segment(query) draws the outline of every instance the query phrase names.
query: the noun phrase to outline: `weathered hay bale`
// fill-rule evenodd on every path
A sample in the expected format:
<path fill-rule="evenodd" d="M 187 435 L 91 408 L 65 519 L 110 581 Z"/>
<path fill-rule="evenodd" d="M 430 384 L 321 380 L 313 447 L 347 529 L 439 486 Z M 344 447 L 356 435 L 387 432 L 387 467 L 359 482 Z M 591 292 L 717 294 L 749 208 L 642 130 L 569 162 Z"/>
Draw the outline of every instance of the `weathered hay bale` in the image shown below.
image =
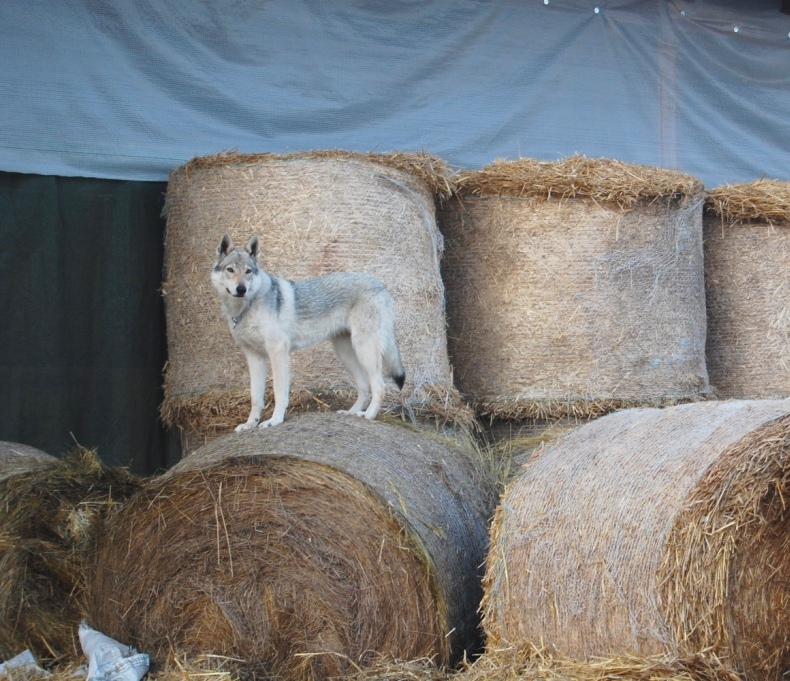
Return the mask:
<path fill-rule="evenodd" d="M 118 514 L 100 546 L 91 591 L 91 621 L 97 628 L 146 652 L 160 665 L 171 653 L 190 656 L 209 653 L 237 660 L 240 672 L 287 678 L 323 678 L 340 675 L 381 655 L 407 659 L 434 655 L 438 664 L 455 659 L 462 650 L 476 646 L 481 573 L 487 540 L 486 519 L 494 504 L 493 485 L 478 455 L 401 425 L 328 414 L 302 414 L 273 429 L 233 434 L 209 443 L 153 482 Z"/>
<path fill-rule="evenodd" d="M 721 398 L 778 398 L 790 396 L 790 312 L 787 305 L 790 285 L 790 183 L 762 180 L 746 184 L 723 186 L 710 191 L 707 198 L 704 225 L 705 277 L 708 316 L 707 361 L 711 383 Z"/>
<path fill-rule="evenodd" d="M 627 410 L 606 416 L 567 434 L 524 467 L 523 474 L 508 486 L 494 520 L 484 586 L 484 626 L 490 647 L 504 647 L 532 642 L 576 659 L 622 655 L 714 658 L 754 679 L 780 679 L 790 664 L 787 633 L 790 622 L 790 516 L 787 500 L 790 496 L 790 400 L 709 402 L 668 408 Z"/>
<path fill-rule="evenodd" d="M 705 311 L 701 231 L 702 185 L 697 179 L 673 171 L 576 156 L 554 163 L 530 160 L 500 161 L 460 177 L 458 194 L 438 214 L 447 243 L 442 269 L 447 292 L 448 346 L 458 388 L 474 403 L 480 414 L 492 419 L 556 418 L 563 416 L 591 418 L 624 406 L 658 406 L 697 399 L 709 390 L 705 361 Z"/>
<path fill-rule="evenodd" d="M 56 463 L 56 458 L 34 447 L 18 443 L 0 441 L 0 480 L 44 466 Z"/>
<path fill-rule="evenodd" d="M 202 433 L 223 432 L 246 420 L 249 410 L 248 375 L 244 355 L 233 343 L 209 277 L 219 241 L 226 231 L 242 246 L 254 234 L 261 235 L 261 264 L 268 272 L 291 279 L 302 279 L 340 271 L 362 271 L 375 275 L 387 285 L 395 300 L 396 330 L 406 374 L 406 385 L 402 394 L 407 410 L 443 421 L 469 423 L 474 418 L 454 388 L 446 347 L 443 285 L 438 267 L 443 241 L 435 223 L 434 196 L 449 193 L 449 171 L 442 160 L 426 154 L 359 154 L 337 151 L 282 155 L 226 153 L 194 159 L 171 173 L 166 200 L 167 228 L 164 289 L 169 351 L 162 416 L 167 424 Z M 329 343 L 293 354 L 291 411 L 348 407 L 355 399 L 350 378 L 336 359 Z M 402 396 L 393 385 L 389 385 L 384 410 L 402 409 Z M 273 406 L 270 393 L 266 407 Z"/>
<path fill-rule="evenodd" d="M 59 460 L 38 451 L 14 446 L 0 451 L 0 459 L 4 462 L 13 455 L 17 472 L 7 477 L 0 476 L 0 659 L 8 659 L 29 648 L 40 662 L 52 662 L 75 657 L 80 649 L 75 630 L 84 613 L 85 568 L 102 521 L 115 505 L 140 487 L 140 481 L 124 469 L 115 469 L 104 466 L 93 451 L 77 448 Z M 19 457 L 29 456 L 27 471 Z"/>

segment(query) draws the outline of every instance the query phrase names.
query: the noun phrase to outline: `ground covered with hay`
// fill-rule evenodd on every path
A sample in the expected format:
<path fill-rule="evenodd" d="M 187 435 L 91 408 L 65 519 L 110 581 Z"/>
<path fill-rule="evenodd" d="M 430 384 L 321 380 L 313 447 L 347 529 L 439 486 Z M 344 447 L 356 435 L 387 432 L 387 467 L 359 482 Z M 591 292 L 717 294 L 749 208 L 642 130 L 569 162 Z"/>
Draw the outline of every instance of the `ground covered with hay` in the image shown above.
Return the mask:
<path fill-rule="evenodd" d="M 699 656 L 682 659 L 658 657 L 643 658 L 635 656 L 580 661 L 554 654 L 543 648 L 528 645 L 521 648 L 492 649 L 474 661 L 465 661 L 453 668 L 438 667 L 433 659 L 427 658 L 405 661 L 378 659 L 365 669 L 351 667 L 348 672 L 336 677 L 326 677 L 326 681 L 345 679 L 349 681 L 745 681 L 742 676 L 729 669 L 714 658 Z M 228 668 L 235 662 L 218 656 L 198 656 L 193 658 L 171 656 L 159 671 L 149 673 L 146 678 L 152 681 L 249 681 L 250 676 Z M 72 681 L 81 673 L 77 663 L 56 667 L 47 678 L 51 681 Z M 42 678 L 38 674 L 15 671 L 6 675 L 9 681 L 25 681 Z M 254 677 L 258 679 L 273 677 Z"/>

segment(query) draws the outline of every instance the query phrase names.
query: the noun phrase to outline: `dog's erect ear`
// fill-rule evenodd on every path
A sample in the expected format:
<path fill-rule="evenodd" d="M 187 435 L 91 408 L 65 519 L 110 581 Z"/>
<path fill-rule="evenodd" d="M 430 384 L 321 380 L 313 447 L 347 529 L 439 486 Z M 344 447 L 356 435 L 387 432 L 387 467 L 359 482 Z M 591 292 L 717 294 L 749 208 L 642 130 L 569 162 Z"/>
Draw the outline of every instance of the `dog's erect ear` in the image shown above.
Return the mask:
<path fill-rule="evenodd" d="M 250 256 L 257 259 L 259 252 L 259 239 L 257 235 L 251 238 L 246 248 L 246 249 Z"/>
<path fill-rule="evenodd" d="M 217 253 L 218 259 L 223 259 L 234 247 L 233 243 L 229 235 L 225 234 L 222 239 L 217 249 Z"/>

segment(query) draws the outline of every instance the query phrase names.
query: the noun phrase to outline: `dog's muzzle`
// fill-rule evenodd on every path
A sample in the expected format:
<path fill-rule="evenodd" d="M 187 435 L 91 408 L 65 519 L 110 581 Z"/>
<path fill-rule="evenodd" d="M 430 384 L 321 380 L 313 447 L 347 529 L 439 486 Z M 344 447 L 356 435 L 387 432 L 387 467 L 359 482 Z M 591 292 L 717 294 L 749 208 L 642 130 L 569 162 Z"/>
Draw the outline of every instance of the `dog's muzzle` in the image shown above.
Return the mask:
<path fill-rule="evenodd" d="M 238 285 L 235 290 L 235 293 L 230 291 L 228 292 L 237 297 L 242 297 L 246 294 L 247 290 L 247 288 L 243 285 Z"/>

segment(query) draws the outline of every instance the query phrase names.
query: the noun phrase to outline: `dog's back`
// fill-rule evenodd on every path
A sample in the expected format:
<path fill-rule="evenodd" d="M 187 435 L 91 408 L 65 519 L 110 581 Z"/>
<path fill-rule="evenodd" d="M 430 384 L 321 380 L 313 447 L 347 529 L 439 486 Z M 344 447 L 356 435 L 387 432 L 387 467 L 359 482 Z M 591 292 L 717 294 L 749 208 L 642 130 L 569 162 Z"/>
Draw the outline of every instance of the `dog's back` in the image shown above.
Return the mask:
<path fill-rule="evenodd" d="M 294 336 L 294 347 L 306 347 L 322 340 L 341 335 L 374 335 L 381 341 L 381 350 L 385 371 L 398 383 L 398 378 L 404 375 L 396 343 L 389 341 L 395 338 L 394 302 L 390 293 L 383 283 L 372 275 L 361 273 L 343 272 L 289 283 L 293 286 Z"/>

